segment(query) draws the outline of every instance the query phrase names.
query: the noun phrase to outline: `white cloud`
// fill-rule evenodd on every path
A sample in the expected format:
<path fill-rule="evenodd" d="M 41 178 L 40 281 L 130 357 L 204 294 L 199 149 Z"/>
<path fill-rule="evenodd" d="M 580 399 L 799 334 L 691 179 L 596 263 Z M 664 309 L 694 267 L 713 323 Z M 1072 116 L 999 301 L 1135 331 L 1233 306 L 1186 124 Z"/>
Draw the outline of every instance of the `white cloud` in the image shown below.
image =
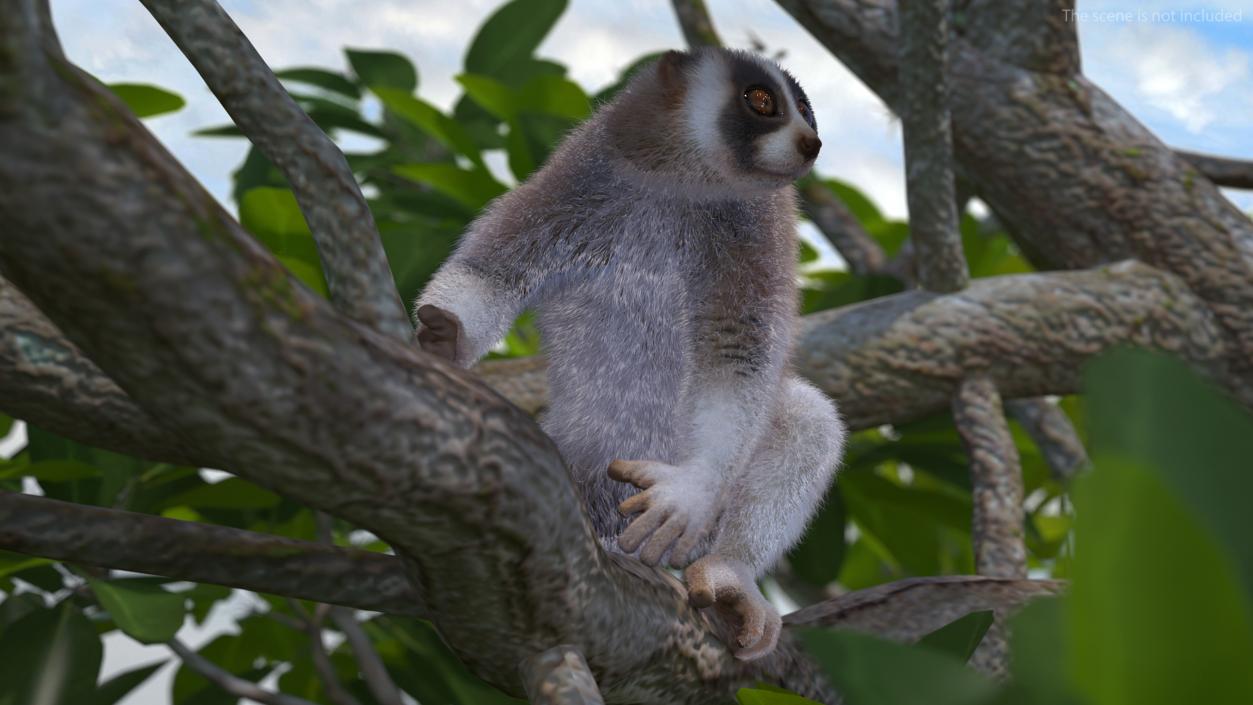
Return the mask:
<path fill-rule="evenodd" d="M 1218 121 L 1248 121 L 1248 108 L 1253 107 L 1253 90 L 1250 86 L 1250 53 L 1233 47 L 1221 48 L 1205 41 L 1196 29 L 1178 26 L 1147 24 L 1135 24 L 1115 29 L 1106 43 L 1095 42 L 1093 54 L 1096 64 L 1089 67 L 1089 73 L 1099 80 L 1115 94 L 1134 89 L 1133 99 L 1163 111 L 1190 132 L 1198 133 Z"/>

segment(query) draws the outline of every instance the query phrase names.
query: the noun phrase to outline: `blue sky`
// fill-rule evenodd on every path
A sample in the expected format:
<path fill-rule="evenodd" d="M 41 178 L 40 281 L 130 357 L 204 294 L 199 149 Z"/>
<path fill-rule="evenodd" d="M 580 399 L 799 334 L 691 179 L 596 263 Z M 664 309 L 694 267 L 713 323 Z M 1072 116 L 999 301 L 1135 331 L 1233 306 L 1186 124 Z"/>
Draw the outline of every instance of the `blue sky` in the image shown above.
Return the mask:
<path fill-rule="evenodd" d="M 1080 1 L 1082 12 L 1131 14 L 1125 20 L 1101 15 L 1079 22 L 1085 72 L 1170 145 L 1253 160 L 1253 0 L 1138 0 Z M 500 0 L 264 0 L 222 0 L 225 7 L 273 67 L 304 65 L 343 67 L 342 46 L 400 50 L 416 62 L 421 76 L 420 95 L 446 107 L 458 96 L 454 77 L 470 36 Z M 902 218 L 906 212 L 899 125 L 886 108 L 787 15 L 769 0 L 706 0 L 721 34 L 733 46 L 747 46 L 751 31 L 773 49 L 786 49 L 785 65 L 796 74 L 814 102 L 824 146 L 818 166 L 822 173 L 846 179 L 868 193 L 888 213 Z M 150 82 L 180 92 L 190 103 L 181 113 L 149 120 L 149 127 L 218 198 L 226 202 L 230 172 L 242 161 L 243 141 L 190 137 L 191 130 L 226 123 L 227 117 L 195 73 L 138 2 L 101 2 L 97 0 L 52 0 L 54 18 L 68 56 L 106 82 Z M 645 52 L 683 46 L 668 0 L 571 0 L 570 8 L 539 53 L 567 64 L 577 82 L 594 89 L 612 81 L 620 69 Z M 142 647 L 117 634 L 107 640 L 107 673 L 166 656 L 161 647 Z M 124 701 L 125 705 L 159 705 L 168 701 L 169 669 Z M 210 633 L 228 628 L 243 605 L 236 603 L 216 613 L 207 632 L 196 630 L 182 636 L 196 645 Z M 1231 191 L 1228 195 L 1245 211 L 1253 211 L 1253 193 Z"/>

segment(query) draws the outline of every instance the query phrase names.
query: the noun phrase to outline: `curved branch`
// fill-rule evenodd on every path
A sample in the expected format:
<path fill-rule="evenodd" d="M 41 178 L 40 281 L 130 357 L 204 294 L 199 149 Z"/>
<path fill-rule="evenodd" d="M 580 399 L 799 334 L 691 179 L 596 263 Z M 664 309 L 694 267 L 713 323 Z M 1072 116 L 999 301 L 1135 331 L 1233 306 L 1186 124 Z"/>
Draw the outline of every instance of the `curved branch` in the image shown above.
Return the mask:
<path fill-rule="evenodd" d="M 793 359 L 796 370 L 836 400 L 851 430 L 914 420 L 947 409 L 961 379 L 973 372 L 989 373 L 1006 399 L 1078 392 L 1080 368 L 1085 361 L 1111 347 L 1127 343 L 1176 353 L 1238 393 L 1242 381 L 1231 376 L 1226 359 L 1228 351 L 1221 328 L 1206 306 L 1178 278 L 1134 261 L 1094 270 L 979 278 L 962 292 L 946 295 L 911 291 L 805 317 Z M 477 369 L 487 382 L 497 386 L 527 410 L 541 409 L 546 401 L 542 358 L 481 363 Z"/>
<path fill-rule="evenodd" d="M 5 414 L 25 420 L 38 427 L 102 448 L 177 464 L 196 465 L 193 454 L 173 435 L 159 427 L 155 419 L 141 409 L 88 359 L 9 282 L 0 276 L 0 408 Z"/>
<path fill-rule="evenodd" d="M 306 542 L 232 528 L 83 505 L 16 493 L 0 493 L 0 549 L 80 564 L 152 574 L 389 613 L 424 617 L 421 598 L 411 585 L 399 560 L 387 555 Z"/>
<path fill-rule="evenodd" d="M 400 301 L 373 217 L 351 170 L 341 151 L 293 100 L 246 37 L 214 0 L 142 0 L 144 5 L 191 62 L 240 129 L 286 177 L 307 220 L 319 252 L 332 301 L 345 314 L 373 328 L 406 339 L 412 334 L 412 327 Z"/>

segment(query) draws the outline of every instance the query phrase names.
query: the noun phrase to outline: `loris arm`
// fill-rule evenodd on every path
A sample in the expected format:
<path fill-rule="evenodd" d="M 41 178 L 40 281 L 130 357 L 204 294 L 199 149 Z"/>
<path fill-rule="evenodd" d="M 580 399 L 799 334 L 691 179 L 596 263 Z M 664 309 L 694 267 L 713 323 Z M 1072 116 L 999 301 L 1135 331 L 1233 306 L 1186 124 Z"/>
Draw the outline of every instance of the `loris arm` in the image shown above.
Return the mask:
<path fill-rule="evenodd" d="M 468 228 L 454 252 L 435 274 L 417 299 L 415 313 L 418 320 L 417 338 L 423 350 L 447 358 L 464 368 L 471 366 L 501 340 L 552 267 L 544 265 L 543 251 L 533 244 L 542 241 L 543 233 L 538 231 L 519 232 L 520 219 L 507 215 L 521 206 L 516 202 L 515 191 L 502 198 Z"/>

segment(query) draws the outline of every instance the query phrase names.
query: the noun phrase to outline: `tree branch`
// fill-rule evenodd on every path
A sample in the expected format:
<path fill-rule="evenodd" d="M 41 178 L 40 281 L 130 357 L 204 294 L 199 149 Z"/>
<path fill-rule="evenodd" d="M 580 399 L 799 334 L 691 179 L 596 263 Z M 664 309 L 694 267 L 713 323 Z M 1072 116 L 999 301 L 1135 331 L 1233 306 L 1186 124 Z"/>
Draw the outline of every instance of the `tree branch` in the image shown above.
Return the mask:
<path fill-rule="evenodd" d="M 571 645 L 561 645 L 547 650 L 523 661 L 520 667 L 528 699 L 532 705 L 603 705 L 604 701 L 593 676 L 580 652 Z"/>
<path fill-rule="evenodd" d="M 1210 181 L 1216 185 L 1244 189 L 1253 189 L 1253 161 L 1234 159 L 1180 150 L 1175 150 L 1176 154 L 1194 167 Z"/>
<path fill-rule="evenodd" d="M 978 278 L 964 291 L 947 295 L 910 291 L 804 317 L 792 361 L 797 371 L 835 399 L 852 430 L 918 419 L 947 409 L 960 381 L 973 372 L 989 373 L 1006 399 L 1078 392 L 1082 363 L 1115 345 L 1136 345 L 1176 353 L 1237 392 L 1242 381 L 1230 376 L 1223 331 L 1205 305 L 1178 278 L 1134 261 L 1093 270 Z M 543 360 L 538 358 L 481 363 L 477 369 L 483 377 L 528 410 L 535 411 L 546 403 Z"/>
<path fill-rule="evenodd" d="M 1007 401 L 1004 405 L 1011 417 L 1020 424 L 1041 451 L 1055 479 L 1066 483 L 1080 470 L 1090 465 L 1084 446 L 1068 416 L 1057 406 L 1042 398 Z"/>
<path fill-rule="evenodd" d="M 964 288 L 970 279 L 957 226 L 947 72 L 947 26 L 948 0 L 909 0 L 904 2 L 901 20 L 902 37 L 900 83 L 903 96 L 902 118 L 911 240 L 916 250 L 916 276 L 922 287 L 930 291 L 951 292 Z"/>
<path fill-rule="evenodd" d="M 305 542 L 232 528 L 83 505 L 16 493 L 0 493 L 0 549 L 102 568 L 118 569 L 226 586 L 389 613 L 426 616 L 420 608 L 422 602 L 397 559 L 382 554 Z"/>
<path fill-rule="evenodd" d="M 71 343 L 35 306 L 4 278 L 0 277 L 0 408 L 5 414 L 25 420 L 38 427 L 102 448 L 178 464 L 195 464 L 191 451 L 138 406 Z"/>
<path fill-rule="evenodd" d="M 214 664 L 186 646 L 176 638 L 166 643 L 169 647 L 183 662 L 189 668 L 230 695 L 240 698 L 244 698 L 266 705 L 316 705 L 310 701 L 283 693 L 268 690 L 255 683 L 241 678 Z"/>
<path fill-rule="evenodd" d="M 293 100 L 246 37 L 214 0 L 142 0 L 144 5 L 192 63 L 240 129 L 285 175 L 307 220 L 319 252 L 332 301 L 345 314 L 373 328 L 407 340 L 413 329 L 400 299 L 373 217 L 351 170 L 341 151 Z"/>
<path fill-rule="evenodd" d="M 976 570 L 981 575 L 1021 579 L 1027 576 L 1027 559 L 1023 533 L 1024 515 L 1022 506 L 1023 494 L 1021 469 L 1017 450 L 1005 419 L 1000 396 L 994 383 L 986 375 L 974 375 L 963 381 L 953 402 L 953 417 L 970 459 L 973 507 L 972 533 Z M 990 675 L 1002 676 L 1008 673 L 1009 649 L 1003 611 L 998 611 L 997 621 L 983 639 L 972 657 L 972 665 Z"/>
<path fill-rule="evenodd" d="M 694 48 L 705 46 L 719 47 L 723 44 L 714 26 L 703 0 L 671 0 L 684 37 L 688 46 Z"/>

